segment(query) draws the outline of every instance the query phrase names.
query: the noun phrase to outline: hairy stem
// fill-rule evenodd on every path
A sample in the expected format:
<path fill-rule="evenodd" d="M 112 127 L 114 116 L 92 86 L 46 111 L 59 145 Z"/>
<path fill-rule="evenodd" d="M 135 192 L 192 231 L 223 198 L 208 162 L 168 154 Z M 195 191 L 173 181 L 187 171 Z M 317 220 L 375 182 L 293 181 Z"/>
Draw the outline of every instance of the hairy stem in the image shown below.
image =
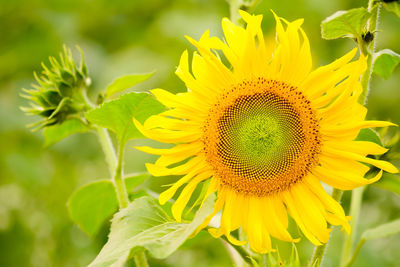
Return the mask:
<path fill-rule="evenodd" d="M 314 250 L 312 258 L 310 264 L 310 266 L 314 267 L 318 267 L 321 265 L 328 243 L 325 243 L 320 246 L 316 246 Z M 342 196 L 343 192 L 342 190 L 337 189 L 333 189 L 332 194 L 332 198 L 339 202 Z M 329 223 L 327 228 L 331 228 L 332 227 Z"/>
<path fill-rule="evenodd" d="M 370 83 L 373 66 L 373 57 L 375 49 L 375 44 L 377 37 L 377 28 L 379 15 L 381 4 L 377 3 L 373 0 L 369 0 L 368 7 L 368 11 L 372 14 L 368 22 L 367 31 L 375 35 L 373 39 L 370 43 L 367 43 L 363 40 L 358 40 L 359 45 L 361 53 L 368 57 L 367 60 L 367 68 L 365 72 L 361 77 L 361 84 L 363 90 L 359 100 L 361 104 L 366 104 L 367 99 L 370 88 Z M 356 189 L 352 191 L 351 205 L 350 210 L 350 215 L 352 218 L 351 223 L 350 221 L 352 231 L 350 235 L 346 236 L 344 241 L 342 253 L 340 266 L 344 266 L 347 262 L 352 252 L 354 240 L 355 236 L 357 232 L 357 227 L 360 210 L 363 194 L 365 187 L 361 187 Z M 352 262 L 356 259 L 353 257 Z"/>
<path fill-rule="evenodd" d="M 372 14 L 369 20 L 367 28 L 367 32 L 374 34 L 373 40 L 369 43 L 366 43 L 363 39 L 358 40 L 358 45 L 359 43 L 360 50 L 364 55 L 368 56 L 367 61 L 367 68 L 365 72 L 361 78 L 361 82 L 363 90 L 359 100 L 361 104 L 365 104 L 366 102 L 369 91 L 370 80 L 372 72 L 373 62 L 373 58 L 377 36 L 377 29 L 379 14 L 381 6 L 379 2 L 376 7 L 376 4 L 375 0 L 369 0 L 368 7 L 368 11 Z"/>
<path fill-rule="evenodd" d="M 102 148 L 105 155 L 106 161 L 109 168 L 110 173 L 113 177 L 117 164 L 117 160 L 114 147 L 111 140 L 108 132 L 106 128 L 97 127 L 96 130 L 98 138 Z"/>

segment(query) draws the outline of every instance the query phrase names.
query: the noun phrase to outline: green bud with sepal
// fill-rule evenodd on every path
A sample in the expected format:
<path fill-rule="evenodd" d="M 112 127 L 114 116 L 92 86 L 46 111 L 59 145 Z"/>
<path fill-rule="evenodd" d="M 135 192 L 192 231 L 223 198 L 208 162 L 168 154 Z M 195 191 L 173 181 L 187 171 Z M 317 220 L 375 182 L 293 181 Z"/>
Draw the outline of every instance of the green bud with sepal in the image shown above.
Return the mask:
<path fill-rule="evenodd" d="M 88 77 L 87 68 L 84 59 L 83 53 L 80 48 L 81 60 L 79 67 L 73 58 L 71 50 L 64 46 L 63 52 L 60 55 L 58 60 L 54 57 L 49 58 L 50 65 L 49 67 L 42 63 L 43 70 L 40 75 L 34 73 L 37 84 L 33 84 L 31 89 L 23 89 L 24 93 L 22 96 L 30 101 L 30 106 L 20 108 L 29 115 L 40 115 L 43 119 L 27 126 L 38 129 L 62 123 L 66 120 L 74 118 L 84 120 L 83 113 L 91 108 L 87 103 L 86 98 L 86 91 L 90 84 L 90 78 Z"/>

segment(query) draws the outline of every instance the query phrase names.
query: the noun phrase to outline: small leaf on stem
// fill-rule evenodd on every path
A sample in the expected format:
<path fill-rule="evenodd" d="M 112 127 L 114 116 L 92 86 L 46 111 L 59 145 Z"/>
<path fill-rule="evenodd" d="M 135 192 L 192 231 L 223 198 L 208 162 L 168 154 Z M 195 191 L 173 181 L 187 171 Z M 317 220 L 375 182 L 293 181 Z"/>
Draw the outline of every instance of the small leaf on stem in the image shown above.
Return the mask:
<path fill-rule="evenodd" d="M 150 73 L 138 74 L 125 75 L 115 79 L 113 82 L 106 87 L 105 96 L 106 98 L 110 98 L 111 96 L 115 94 L 123 91 L 132 87 L 137 84 L 138 84 L 147 80 L 154 75 L 154 71 Z"/>
<path fill-rule="evenodd" d="M 344 11 L 339 11 L 328 17 L 321 23 L 321 33 L 323 38 L 329 40 L 344 37 L 356 38 L 358 39 L 360 38 L 366 24 L 371 15 L 365 8 L 361 7 Z"/>
<path fill-rule="evenodd" d="M 382 1 L 384 2 L 383 5 L 386 9 L 387 11 L 392 12 L 398 16 L 400 19 L 400 2 L 397 0 L 393 1 Z"/>
<path fill-rule="evenodd" d="M 90 128 L 85 125 L 81 120 L 77 119 L 70 119 L 65 121 L 60 124 L 56 124 L 48 127 L 44 129 L 43 133 L 45 141 L 45 146 L 50 146 L 73 134 L 78 133 L 86 132 L 90 130 Z"/>
<path fill-rule="evenodd" d="M 143 138 L 143 136 L 136 128 L 133 123 L 132 118 L 134 118 L 143 123 L 146 119 L 152 115 L 157 114 L 165 110 L 164 106 L 156 100 L 153 96 L 148 93 L 139 93 L 133 92 L 121 96 L 120 98 L 107 102 L 106 102 L 99 107 L 89 111 L 86 115 L 87 120 L 92 123 L 108 129 L 116 133 L 118 139 L 121 144 L 125 144 L 129 139 L 138 138 Z"/>
<path fill-rule="evenodd" d="M 118 209 L 118 203 L 113 184 L 110 180 L 100 180 L 95 182 L 85 185 L 76 190 L 70 197 L 67 204 L 70 216 L 75 223 L 79 225 L 82 230 L 92 237 L 98 232 L 104 222 L 114 214 Z"/>
<path fill-rule="evenodd" d="M 378 75 L 385 79 L 389 78 L 396 67 L 400 62 L 400 55 L 396 53 L 389 49 L 385 49 L 378 52 L 374 55 L 373 72 Z"/>

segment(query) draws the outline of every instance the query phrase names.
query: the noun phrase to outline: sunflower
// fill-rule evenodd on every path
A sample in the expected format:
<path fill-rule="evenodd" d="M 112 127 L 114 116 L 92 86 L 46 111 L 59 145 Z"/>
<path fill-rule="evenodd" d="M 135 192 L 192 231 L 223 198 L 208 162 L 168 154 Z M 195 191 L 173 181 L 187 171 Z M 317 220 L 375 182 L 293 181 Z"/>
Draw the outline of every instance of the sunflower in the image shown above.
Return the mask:
<path fill-rule="evenodd" d="M 372 179 L 364 178 L 369 164 L 391 173 L 398 172 L 393 164 L 366 156 L 385 153 L 387 149 L 369 141 L 354 141 L 362 128 L 391 126 L 391 122 L 365 120 L 367 109 L 357 101 L 363 89 L 358 79 L 366 68 L 366 58 L 362 55 L 356 60 L 352 61 L 356 53 L 355 49 L 328 65 L 312 70 L 312 62 L 308 38 L 301 27 L 303 19 L 289 22 L 275 15 L 277 40 L 273 50 L 267 48 L 272 46 L 265 43 L 261 27 L 262 15 L 253 16 L 243 11 L 239 11 L 247 26 L 243 28 L 224 18 L 222 22 L 225 42 L 205 32 L 199 41 L 186 37 L 198 49 L 193 54 L 190 72 L 188 52 L 183 52 L 176 73 L 186 84 L 188 91 L 176 95 L 161 89 L 152 90 L 152 94 L 169 109 L 163 113 L 148 118 L 143 125 L 135 121 L 137 128 L 147 137 L 161 142 L 176 144 L 172 148 L 162 149 L 139 147 L 141 151 L 160 156 L 155 163 L 146 165 L 149 172 L 154 176 L 183 175 L 180 179 L 160 195 L 159 200 L 162 205 L 172 198 L 178 189 L 185 186 L 171 208 L 176 221 L 181 221 L 182 213 L 196 187 L 201 183 L 208 187 L 204 198 L 217 191 L 217 198 L 213 211 L 198 229 L 204 228 L 217 213 L 221 212 L 220 227 L 208 229 L 215 238 L 225 235 L 232 244 L 241 245 L 245 243 L 230 234 L 241 227 L 247 235 L 250 247 L 256 252 L 265 253 L 272 251 L 271 237 L 290 242 L 298 241 L 288 231 L 288 214 L 293 218 L 304 235 L 316 246 L 328 241 L 330 229 L 327 224 L 338 225 L 349 233 L 350 227 L 343 208 L 322 187 L 321 181 L 335 188 L 348 190 L 377 181 L 382 176 L 382 170 Z M 230 67 L 223 63 L 222 55 L 229 61 Z"/>

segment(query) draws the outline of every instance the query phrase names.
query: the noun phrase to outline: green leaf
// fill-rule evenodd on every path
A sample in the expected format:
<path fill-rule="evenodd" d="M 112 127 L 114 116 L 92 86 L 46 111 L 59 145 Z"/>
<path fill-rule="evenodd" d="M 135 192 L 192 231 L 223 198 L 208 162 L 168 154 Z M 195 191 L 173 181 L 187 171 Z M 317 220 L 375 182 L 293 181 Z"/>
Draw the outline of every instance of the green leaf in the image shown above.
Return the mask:
<path fill-rule="evenodd" d="M 140 74 L 134 74 L 122 76 L 116 79 L 110 84 L 106 87 L 105 97 L 108 98 L 115 94 L 123 91 L 132 87 L 137 84 L 138 84 L 147 80 L 154 75 L 154 71 L 150 73 Z"/>
<path fill-rule="evenodd" d="M 399 17 L 400 17 L 400 3 L 399 1 L 395 1 L 393 2 L 387 3 L 383 3 L 383 5 L 389 12 L 393 12 L 395 14 Z"/>
<path fill-rule="evenodd" d="M 400 62 L 400 55 L 396 53 L 389 49 L 385 49 L 376 53 L 374 56 L 373 72 L 385 79 L 389 78 L 396 67 Z"/>
<path fill-rule="evenodd" d="M 328 17 L 321 23 L 321 30 L 322 38 L 329 40 L 344 37 L 359 38 L 361 35 L 367 22 L 371 15 L 365 8 L 361 7 L 344 11 L 339 11 Z"/>
<path fill-rule="evenodd" d="M 49 146 L 56 143 L 69 136 L 75 133 L 87 132 L 89 129 L 83 122 L 77 119 L 69 119 L 60 124 L 56 124 L 52 126 L 46 127 L 43 132 L 45 141 L 45 146 Z"/>
<path fill-rule="evenodd" d="M 129 256 L 143 248 L 147 249 L 153 257 L 160 259 L 165 258 L 174 252 L 195 230 L 213 210 L 215 196 L 211 195 L 204 203 L 190 223 L 177 223 L 170 218 L 156 202 L 152 197 L 141 197 L 130 203 L 128 207 L 118 212 L 113 218 L 108 242 L 104 246 L 97 257 L 89 266 L 94 267 L 110 266 L 118 262 L 123 262 L 127 260 Z"/>
<path fill-rule="evenodd" d="M 118 209 L 118 203 L 116 194 L 112 182 L 109 180 L 100 180 L 81 187 L 74 192 L 70 197 L 67 204 L 70 216 L 73 221 L 80 226 L 80 228 L 90 236 L 94 236 L 98 231 L 104 222 L 114 214 Z"/>
<path fill-rule="evenodd" d="M 366 240 L 370 240 L 374 239 L 381 238 L 399 233 L 400 233 L 400 219 L 385 224 L 383 224 L 375 228 L 374 228 L 367 230 L 363 233 L 361 238 Z"/>
<path fill-rule="evenodd" d="M 364 128 L 366 129 L 361 129 L 357 137 L 356 138 L 357 141 L 369 141 L 377 144 L 382 146 L 382 142 L 381 139 L 378 134 L 375 130 L 368 128 Z"/>
<path fill-rule="evenodd" d="M 395 193 L 399 195 L 400 197 L 400 176 L 392 174 L 386 173 L 385 173 L 381 179 L 377 182 L 372 184 L 372 185 Z"/>
<path fill-rule="evenodd" d="M 124 178 L 126 186 L 126 190 L 129 192 L 149 178 L 151 176 L 147 173 L 136 173 L 134 174 L 129 174 Z"/>
<path fill-rule="evenodd" d="M 86 114 L 86 118 L 92 123 L 96 124 L 102 127 L 107 128 L 115 132 L 120 143 L 124 144 L 128 140 L 134 138 L 143 138 L 143 136 L 135 127 L 132 120 L 133 117 L 142 123 L 150 116 L 161 112 L 165 110 L 164 106 L 160 103 L 151 95 L 147 93 L 139 93 L 133 92 L 121 96 L 120 98 L 102 104 L 101 106 L 90 111 Z"/>

